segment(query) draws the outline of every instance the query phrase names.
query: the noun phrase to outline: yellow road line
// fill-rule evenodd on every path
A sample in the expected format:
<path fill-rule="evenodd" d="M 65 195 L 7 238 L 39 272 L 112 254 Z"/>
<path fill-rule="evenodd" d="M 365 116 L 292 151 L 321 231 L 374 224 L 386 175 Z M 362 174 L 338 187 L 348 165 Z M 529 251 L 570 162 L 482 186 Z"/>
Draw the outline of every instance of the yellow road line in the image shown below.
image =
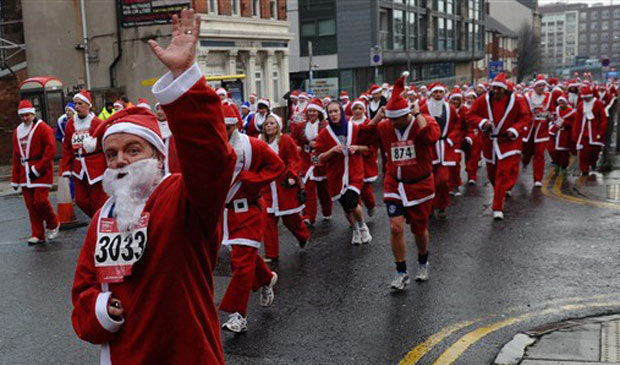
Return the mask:
<path fill-rule="evenodd" d="M 434 334 L 418 345 L 412 350 L 400 361 L 399 365 L 406 365 L 415 364 L 427 353 L 431 350 L 439 343 L 452 334 L 460 330 L 469 326 L 478 321 L 463 321 L 446 327 Z"/>
<path fill-rule="evenodd" d="M 614 306 L 620 305 L 620 301 L 615 301 L 611 302 L 576 304 L 570 304 L 555 308 L 547 309 L 537 312 L 528 313 L 515 317 L 505 319 L 487 326 L 476 329 L 466 334 L 459 339 L 441 354 L 439 358 L 432 365 L 450 365 L 460 358 L 467 349 L 474 344 L 487 335 L 503 328 L 509 326 L 522 322 L 532 317 L 542 315 L 557 314 L 568 311 Z"/>

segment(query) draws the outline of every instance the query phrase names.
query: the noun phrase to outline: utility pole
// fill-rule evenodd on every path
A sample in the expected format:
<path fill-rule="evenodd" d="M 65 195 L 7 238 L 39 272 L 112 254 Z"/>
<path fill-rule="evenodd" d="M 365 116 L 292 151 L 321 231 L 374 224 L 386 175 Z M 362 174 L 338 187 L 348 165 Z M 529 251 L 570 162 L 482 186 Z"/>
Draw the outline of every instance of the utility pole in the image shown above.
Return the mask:
<path fill-rule="evenodd" d="M 471 49 L 472 47 L 471 56 L 471 85 L 473 86 L 475 82 L 474 77 L 474 69 L 475 49 L 475 36 L 476 38 L 475 26 L 473 18 L 471 19 L 472 35 L 471 37 L 472 41 Z"/>
<path fill-rule="evenodd" d="M 410 31 L 409 27 L 410 27 L 409 17 L 411 16 L 410 9 L 409 0 L 406 0 L 405 22 L 405 39 L 406 43 L 407 61 L 407 71 L 410 72 L 411 66 L 410 44 Z"/>
<path fill-rule="evenodd" d="M 308 41 L 308 47 L 309 67 L 309 84 L 307 87 L 307 91 L 311 90 L 311 87 L 313 79 L 313 56 L 312 41 Z"/>

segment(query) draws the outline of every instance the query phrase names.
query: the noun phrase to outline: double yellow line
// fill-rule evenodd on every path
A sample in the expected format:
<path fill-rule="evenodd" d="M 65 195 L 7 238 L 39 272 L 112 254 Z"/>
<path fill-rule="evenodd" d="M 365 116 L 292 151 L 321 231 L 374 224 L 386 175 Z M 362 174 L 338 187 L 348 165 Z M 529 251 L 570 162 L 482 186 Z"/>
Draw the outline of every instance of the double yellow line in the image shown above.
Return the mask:
<path fill-rule="evenodd" d="M 603 295 L 588 298 L 591 302 L 582 303 L 566 304 L 553 308 L 542 309 L 506 318 L 499 319 L 488 325 L 474 329 L 462 336 L 444 351 L 433 363 L 435 365 L 450 365 L 460 358 L 468 348 L 486 336 L 503 328 L 508 327 L 533 318 L 549 315 L 555 315 L 570 311 L 601 308 L 608 307 L 620 307 L 620 300 L 614 300 L 603 302 L 594 301 L 619 295 L 617 294 Z M 437 345 L 453 334 L 482 321 L 493 317 L 492 316 L 469 321 L 463 321 L 446 327 L 434 334 L 411 350 L 400 362 L 400 365 L 416 364 L 421 359 Z M 581 301 L 587 298 L 578 297 L 557 300 L 556 302 L 569 301 Z"/>
<path fill-rule="evenodd" d="M 565 178 L 563 175 L 557 175 L 553 184 L 551 186 L 551 182 L 555 174 L 553 172 L 548 174 L 545 180 L 542 191 L 544 195 L 549 196 L 568 202 L 577 204 L 590 206 L 607 209 L 620 209 L 620 204 L 613 203 L 577 197 L 563 193 L 561 188 Z"/>

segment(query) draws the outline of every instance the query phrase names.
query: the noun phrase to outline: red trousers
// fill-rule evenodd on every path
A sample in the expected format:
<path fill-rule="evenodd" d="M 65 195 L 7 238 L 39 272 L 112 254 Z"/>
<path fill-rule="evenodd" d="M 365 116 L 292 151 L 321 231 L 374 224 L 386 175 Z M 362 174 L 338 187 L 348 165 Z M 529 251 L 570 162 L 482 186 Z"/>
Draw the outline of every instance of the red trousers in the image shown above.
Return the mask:
<path fill-rule="evenodd" d="M 435 164 L 433 168 L 435 183 L 435 195 L 432 205 L 434 209 L 444 209 L 448 207 L 450 202 L 450 197 L 449 193 L 451 189 L 450 180 L 450 167 L 439 164 Z"/>
<path fill-rule="evenodd" d="M 460 171 L 461 173 L 461 166 L 460 161 L 454 166 L 449 166 L 450 174 L 450 188 L 453 189 L 462 185 L 462 181 Z"/>
<path fill-rule="evenodd" d="M 590 169 L 595 170 L 598 158 L 600 152 L 602 147 L 596 145 L 584 144 L 583 149 L 579 150 L 578 154 L 579 160 L 579 167 L 582 173 L 586 174 L 589 173 Z"/>
<path fill-rule="evenodd" d="M 42 240 L 45 240 L 45 232 L 44 221 L 47 229 L 54 229 L 59 226 L 59 221 L 49 200 L 49 188 L 42 187 L 32 188 L 23 187 L 22 191 L 27 209 L 28 209 L 31 226 L 32 237 L 36 237 Z"/>
<path fill-rule="evenodd" d="M 269 284 L 273 275 L 272 271 L 269 269 L 263 260 L 258 254 L 258 249 L 254 247 L 239 245 L 231 245 L 231 259 L 232 277 L 218 309 L 228 313 L 233 313 L 237 312 L 246 317 L 249 298 L 251 291 L 255 291 L 264 286 Z"/>
<path fill-rule="evenodd" d="M 487 172 L 489 181 L 492 183 L 494 190 L 492 209 L 494 211 L 503 211 L 503 205 L 507 191 L 512 189 L 516 183 L 519 173 L 519 165 L 520 155 L 512 155 L 501 160 L 497 160 L 495 164 L 487 163 Z"/>
<path fill-rule="evenodd" d="M 369 209 L 376 207 L 376 202 L 374 194 L 372 187 L 372 183 L 368 182 L 365 182 L 362 187 L 361 194 L 361 200 L 368 210 Z"/>
<path fill-rule="evenodd" d="M 303 211 L 303 219 L 307 219 L 314 224 L 317 212 L 317 195 L 320 202 L 323 216 L 332 216 L 332 201 L 328 191 L 327 179 L 320 181 L 316 181 L 309 179 L 305 184 L 306 198 L 305 207 Z"/>
<path fill-rule="evenodd" d="M 108 198 L 107 194 L 103 190 L 102 183 L 100 182 L 90 185 L 85 177 L 83 180 L 73 178 L 75 190 L 75 201 L 78 206 L 84 213 L 90 217 L 94 215 L 101 206 L 105 203 Z"/>
<path fill-rule="evenodd" d="M 278 217 L 263 210 L 263 240 L 266 258 L 279 258 L 279 246 L 278 223 L 279 218 L 281 218 L 286 228 L 295 236 L 298 241 L 307 241 L 309 238 L 309 231 L 307 226 L 303 222 L 302 216 L 298 213 Z"/>
<path fill-rule="evenodd" d="M 569 163 L 570 155 L 570 151 L 566 150 L 554 150 L 553 157 L 553 161 L 554 163 L 562 168 L 567 168 Z"/>
<path fill-rule="evenodd" d="M 543 142 L 539 142 L 535 143 L 533 139 L 523 144 L 522 157 L 522 161 L 524 166 L 529 164 L 533 156 L 533 175 L 534 181 L 542 181 L 544 177 L 545 157 L 545 152 L 548 145 L 547 141 Z"/>
<path fill-rule="evenodd" d="M 481 158 L 481 154 L 482 144 L 480 139 L 482 134 L 479 134 L 473 137 L 473 143 L 471 147 L 469 155 L 467 156 L 466 167 L 467 174 L 469 180 L 477 180 L 478 165 Z"/>

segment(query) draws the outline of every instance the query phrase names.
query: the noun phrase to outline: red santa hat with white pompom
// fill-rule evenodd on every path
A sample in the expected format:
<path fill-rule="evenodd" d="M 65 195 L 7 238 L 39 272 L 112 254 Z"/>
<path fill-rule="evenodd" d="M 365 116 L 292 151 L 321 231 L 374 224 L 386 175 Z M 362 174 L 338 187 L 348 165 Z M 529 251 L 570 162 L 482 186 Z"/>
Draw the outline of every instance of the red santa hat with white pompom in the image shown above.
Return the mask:
<path fill-rule="evenodd" d="M 410 108 L 408 103 L 406 99 L 401 96 L 405 85 L 405 81 L 409 74 L 406 70 L 399 79 L 395 83 L 393 92 L 389 100 L 386 105 L 385 110 L 385 114 L 387 118 L 395 119 L 406 115 L 410 113 Z"/>

